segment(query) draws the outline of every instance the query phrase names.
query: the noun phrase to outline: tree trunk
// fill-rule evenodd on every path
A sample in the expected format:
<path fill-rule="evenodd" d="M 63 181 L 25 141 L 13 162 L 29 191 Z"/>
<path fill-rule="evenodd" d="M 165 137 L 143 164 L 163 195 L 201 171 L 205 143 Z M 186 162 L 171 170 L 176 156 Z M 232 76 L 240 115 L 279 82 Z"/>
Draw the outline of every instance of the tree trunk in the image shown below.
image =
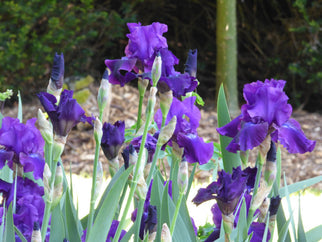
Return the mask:
<path fill-rule="evenodd" d="M 237 116 L 239 112 L 238 99 L 237 76 L 237 42 L 236 19 L 236 0 L 217 0 L 217 12 L 216 43 L 217 47 L 216 68 L 216 96 L 217 98 L 221 83 L 223 83 L 224 88 L 227 99 L 229 109 L 232 116 Z"/>

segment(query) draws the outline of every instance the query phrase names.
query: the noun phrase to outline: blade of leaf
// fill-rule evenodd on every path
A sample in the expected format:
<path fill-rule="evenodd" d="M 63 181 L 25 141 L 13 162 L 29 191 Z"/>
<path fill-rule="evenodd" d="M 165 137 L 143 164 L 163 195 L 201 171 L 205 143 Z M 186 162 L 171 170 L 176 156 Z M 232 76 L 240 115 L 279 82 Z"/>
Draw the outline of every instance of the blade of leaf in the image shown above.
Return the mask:
<path fill-rule="evenodd" d="M 300 193 L 299 192 L 299 202 L 298 219 L 298 227 L 297 234 L 298 238 L 297 236 L 298 241 L 305 242 L 307 241 L 303 224 L 301 212 Z"/>
<path fill-rule="evenodd" d="M 110 227 L 112 223 L 116 209 L 118 208 L 118 206 L 120 195 L 128 179 L 128 177 L 133 168 L 133 165 L 127 169 L 122 174 L 117 180 L 105 198 L 99 211 L 94 221 L 94 223 L 89 235 L 88 236 L 88 241 L 105 241 Z"/>
<path fill-rule="evenodd" d="M 66 191 L 66 201 L 65 205 L 66 219 L 66 223 L 67 227 L 68 235 L 69 240 L 77 241 L 81 241 L 81 235 L 82 231 L 79 231 L 79 228 L 78 221 L 75 209 L 73 203 L 71 199 L 71 196 L 69 191 Z"/>
<path fill-rule="evenodd" d="M 312 229 L 307 232 L 306 233 L 306 237 L 308 241 L 319 241 L 321 239 L 322 229 L 322 225 L 320 225 Z"/>
<path fill-rule="evenodd" d="M 288 230 L 284 231 L 283 229 L 285 224 L 286 224 L 286 220 L 285 215 L 282 204 L 279 207 L 277 214 L 277 218 L 276 220 L 278 231 L 279 236 L 281 236 L 283 232 L 287 234 L 283 235 L 285 239 L 285 241 L 291 241 L 290 236 L 290 234 Z"/>
<path fill-rule="evenodd" d="M 317 183 L 322 181 L 322 175 L 320 176 L 314 177 L 309 179 L 292 184 L 287 186 L 288 192 L 290 194 L 297 192 L 304 189 L 305 188 L 313 185 Z M 279 189 L 279 194 L 281 198 L 286 196 L 286 189 L 287 188 L 283 187 Z"/>
<path fill-rule="evenodd" d="M 54 209 L 51 216 L 51 229 L 50 238 L 50 242 L 61 241 L 63 241 L 65 237 L 66 239 L 64 223 L 62 212 L 59 203 Z"/>
<path fill-rule="evenodd" d="M 224 170 L 227 172 L 232 173 L 233 167 L 237 167 L 241 165 L 240 157 L 237 154 L 233 153 L 227 151 L 226 148 L 230 142 L 231 142 L 232 138 L 220 135 L 220 140 L 222 156 L 223 160 Z M 223 85 L 221 85 L 220 88 L 218 95 L 217 105 L 218 119 L 218 127 L 221 127 L 225 125 L 231 121 L 227 103 L 224 91 Z"/>
<path fill-rule="evenodd" d="M 247 238 L 248 230 L 247 226 L 247 222 L 246 205 L 245 198 L 243 198 L 238 220 L 237 229 L 238 233 L 237 234 L 237 241 L 242 241 Z"/>
<path fill-rule="evenodd" d="M 290 198 L 288 190 L 288 186 L 286 182 L 285 172 L 283 173 L 284 185 L 286 196 L 288 207 L 289 212 L 291 220 L 293 233 L 294 238 L 296 238 L 295 222 L 294 221 L 293 216 L 290 215 L 293 215 L 293 211 L 292 210 Z"/>
<path fill-rule="evenodd" d="M 6 214 L 5 223 L 4 237 L 4 241 L 15 241 L 14 225 L 13 221 L 13 217 L 12 204 L 10 204 Z"/>
<path fill-rule="evenodd" d="M 14 227 L 15 232 L 21 240 L 23 242 L 27 242 L 27 241 L 19 229 L 15 226 Z"/>
<path fill-rule="evenodd" d="M 269 212 L 268 210 L 267 217 L 265 227 L 264 233 L 263 236 L 262 242 L 266 242 L 267 240 L 268 233 L 269 229 L 268 231 L 269 223 Z"/>
<path fill-rule="evenodd" d="M 288 233 L 288 228 L 290 223 L 293 216 L 292 213 L 290 217 L 287 221 L 282 228 L 280 232 L 279 230 L 279 235 L 278 242 L 291 241 L 290 239 L 286 239 L 286 237 Z"/>
<path fill-rule="evenodd" d="M 23 121 L 23 117 L 22 106 L 22 102 L 21 97 L 20 90 L 18 90 L 18 95 L 17 93 L 18 99 L 18 113 L 17 117 L 22 124 Z"/>

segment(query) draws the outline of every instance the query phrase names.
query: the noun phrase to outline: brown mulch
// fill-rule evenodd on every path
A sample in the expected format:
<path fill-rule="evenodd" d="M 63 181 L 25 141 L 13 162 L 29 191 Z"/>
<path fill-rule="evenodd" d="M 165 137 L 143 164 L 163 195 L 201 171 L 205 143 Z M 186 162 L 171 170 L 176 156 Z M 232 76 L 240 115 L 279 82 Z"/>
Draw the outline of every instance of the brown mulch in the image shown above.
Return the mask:
<path fill-rule="evenodd" d="M 284 170 L 289 184 L 320 175 L 322 175 L 322 121 L 321 114 L 302 111 L 294 111 L 293 116 L 301 125 L 304 132 L 309 139 L 316 140 L 316 146 L 313 152 L 302 154 L 289 154 L 282 146 L 282 173 Z M 93 137 L 93 131 L 85 125 L 78 125 L 69 135 L 62 159 L 67 170 L 70 166 L 73 173 L 80 174 L 91 174 L 95 148 L 95 143 Z M 138 106 L 138 89 L 127 85 L 123 87 L 115 86 L 112 87 L 112 96 L 109 114 L 106 114 L 105 119 L 112 123 L 118 120 L 125 120 L 126 127 L 129 127 L 135 123 Z M 211 141 L 218 142 L 218 133 L 216 132 L 217 122 L 217 114 L 209 103 L 206 102 L 206 107 L 201 108 L 201 117 L 200 126 L 198 130 L 199 136 L 203 137 L 205 141 Z M 96 100 L 97 86 L 91 86 L 91 90 L 93 94 L 83 106 L 86 111 L 91 115 L 98 115 Z M 34 100 L 32 103 L 23 105 L 24 120 L 37 116 L 37 111 L 41 106 L 38 100 Z M 16 117 L 17 111 L 17 106 L 10 108 L 5 108 L 3 114 L 6 116 Z M 198 171 L 196 177 L 201 181 L 207 181 L 211 174 L 210 172 Z M 107 161 L 102 152 L 100 154 L 100 160 L 103 164 L 104 171 L 108 170 Z M 322 182 L 313 187 L 322 191 Z"/>

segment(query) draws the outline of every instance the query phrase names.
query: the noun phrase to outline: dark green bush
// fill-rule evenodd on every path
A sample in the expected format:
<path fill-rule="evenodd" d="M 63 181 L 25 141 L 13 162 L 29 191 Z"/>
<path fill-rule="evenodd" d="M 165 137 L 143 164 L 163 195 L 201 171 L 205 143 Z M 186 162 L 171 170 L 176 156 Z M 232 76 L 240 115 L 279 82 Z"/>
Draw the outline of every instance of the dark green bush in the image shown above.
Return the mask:
<path fill-rule="evenodd" d="M 65 57 L 65 77 L 71 75 L 85 75 L 90 74 L 96 77 L 100 75 L 99 70 L 104 71 L 104 58 L 120 58 L 120 45 L 124 45 L 121 41 L 127 29 L 126 22 L 135 21 L 134 15 L 129 13 L 130 9 L 129 5 L 111 6 L 110 0 L 102 2 L 90 0 L 74 1 L 62 0 L 58 1 L 48 0 L 30 0 L 28 1 L 2 1 L 0 11 L 0 82 L 1 90 L 8 88 L 19 89 L 23 91 L 24 96 L 33 94 L 46 86 L 50 74 L 52 61 L 55 52 L 63 52 Z"/>

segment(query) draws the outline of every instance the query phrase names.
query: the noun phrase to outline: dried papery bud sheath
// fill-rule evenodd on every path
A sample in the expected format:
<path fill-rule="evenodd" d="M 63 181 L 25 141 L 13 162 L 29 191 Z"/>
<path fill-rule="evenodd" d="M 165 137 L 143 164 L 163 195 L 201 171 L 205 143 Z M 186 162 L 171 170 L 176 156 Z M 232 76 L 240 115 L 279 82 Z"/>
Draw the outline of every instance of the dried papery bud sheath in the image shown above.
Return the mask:
<path fill-rule="evenodd" d="M 172 142 L 173 153 L 175 158 L 179 161 L 181 161 L 183 155 L 184 149 L 185 148 L 180 148 L 178 144 L 176 142 Z"/>
<path fill-rule="evenodd" d="M 148 188 L 145 180 L 143 176 L 140 176 L 139 180 L 138 180 L 135 192 L 135 194 L 138 199 L 145 200 L 147 194 Z"/>
<path fill-rule="evenodd" d="M 53 127 L 51 123 L 47 120 L 44 113 L 39 109 L 38 110 L 38 119 L 39 129 L 41 133 L 44 140 L 48 143 L 53 143 Z"/>
<path fill-rule="evenodd" d="M 66 142 L 67 136 L 62 136 L 56 135 L 54 136 L 53 149 L 53 161 L 58 162 L 58 161 L 64 150 L 64 149 Z"/>
<path fill-rule="evenodd" d="M 266 197 L 267 197 L 271 190 L 271 186 L 268 186 L 266 182 L 262 180 L 261 179 L 260 186 L 254 198 L 253 199 L 250 209 L 254 211 L 256 211 L 260 206 Z"/>
<path fill-rule="evenodd" d="M 109 72 L 109 71 L 110 70 L 106 69 L 103 75 L 100 86 L 98 90 L 98 94 L 97 99 L 99 111 L 101 113 L 103 113 L 108 103 L 110 96 L 111 92 L 110 91 L 110 87 L 111 85 L 108 80 Z"/>
<path fill-rule="evenodd" d="M 64 78 L 64 57 L 62 52 L 60 56 L 56 53 L 55 52 L 50 80 L 49 79 L 49 84 L 47 88 L 47 92 L 54 95 L 56 98 L 59 97 L 60 94 L 62 90 Z"/>
<path fill-rule="evenodd" d="M 43 178 L 44 188 L 45 195 L 47 198 L 50 193 L 50 186 L 51 172 L 49 167 L 47 163 L 45 163 L 43 175 Z"/>
<path fill-rule="evenodd" d="M 262 223 L 266 222 L 266 218 L 270 203 L 270 202 L 269 198 L 265 198 L 261 205 L 260 204 L 259 210 L 260 212 L 258 218 L 258 222 Z"/>
<path fill-rule="evenodd" d="M 188 183 L 189 179 L 188 168 L 188 163 L 186 159 L 184 157 L 179 166 L 179 168 L 177 180 L 178 185 L 179 189 L 179 191 L 181 194 L 185 194 L 187 191 Z"/>
<path fill-rule="evenodd" d="M 156 101 L 156 94 L 158 89 L 156 87 L 152 87 L 151 86 L 149 95 L 148 99 L 148 103 L 146 109 L 146 117 L 148 112 L 153 112 L 154 110 L 155 105 Z"/>
<path fill-rule="evenodd" d="M 63 173 L 62 168 L 60 162 L 58 162 L 57 165 L 55 177 L 54 187 L 53 194 L 53 199 L 51 207 L 51 211 L 52 210 L 57 206 L 61 199 L 63 194 Z"/>
<path fill-rule="evenodd" d="M 118 157 L 115 157 L 115 158 L 108 160 L 109 167 L 109 171 L 112 178 L 119 169 L 119 161 Z"/>
<path fill-rule="evenodd" d="M 31 242 L 42 242 L 40 227 L 38 222 L 34 222 L 32 235 L 31 238 Z"/>
<path fill-rule="evenodd" d="M 176 127 L 177 121 L 177 117 L 175 116 L 173 116 L 169 123 L 165 126 L 161 128 L 159 136 L 158 141 L 159 144 L 163 145 L 169 141 L 169 140 L 172 136 Z"/>
<path fill-rule="evenodd" d="M 228 215 L 226 215 L 222 213 L 223 224 L 226 238 L 226 241 L 230 241 L 230 235 L 234 227 L 234 218 L 235 218 L 233 214 L 234 213 L 232 213 Z"/>
<path fill-rule="evenodd" d="M 276 146 L 274 142 L 272 140 L 270 149 L 267 154 L 265 168 L 264 174 L 264 178 L 268 185 L 268 186 L 272 186 L 275 180 L 277 171 L 276 162 Z"/>
<path fill-rule="evenodd" d="M 260 164 L 264 165 L 263 164 L 265 163 L 266 157 L 271 145 L 271 138 L 268 134 L 268 137 L 267 135 L 265 139 L 259 146 L 259 160 Z"/>
<path fill-rule="evenodd" d="M 172 239 L 168 225 L 165 222 L 162 226 L 161 237 L 161 242 L 172 242 Z"/>
<path fill-rule="evenodd" d="M 157 84 L 161 76 L 162 70 L 162 60 L 160 54 L 161 53 L 157 53 L 157 54 L 154 60 L 152 67 L 151 73 L 153 85 L 155 87 Z"/>
<path fill-rule="evenodd" d="M 161 113 L 162 111 L 162 116 L 166 117 L 168 113 L 172 103 L 173 98 L 173 94 L 172 90 L 168 90 L 170 91 L 163 92 L 159 92 L 160 105 Z"/>
<path fill-rule="evenodd" d="M 96 119 L 94 121 L 94 137 L 97 144 L 100 144 L 102 139 L 103 133 L 103 127 L 101 122 L 96 116 Z"/>

